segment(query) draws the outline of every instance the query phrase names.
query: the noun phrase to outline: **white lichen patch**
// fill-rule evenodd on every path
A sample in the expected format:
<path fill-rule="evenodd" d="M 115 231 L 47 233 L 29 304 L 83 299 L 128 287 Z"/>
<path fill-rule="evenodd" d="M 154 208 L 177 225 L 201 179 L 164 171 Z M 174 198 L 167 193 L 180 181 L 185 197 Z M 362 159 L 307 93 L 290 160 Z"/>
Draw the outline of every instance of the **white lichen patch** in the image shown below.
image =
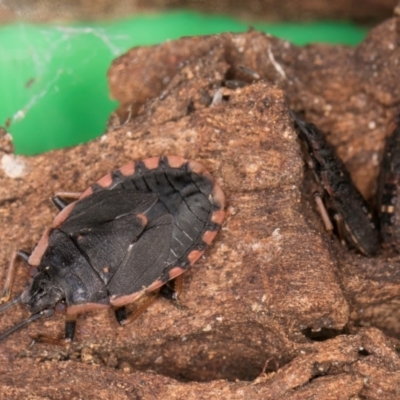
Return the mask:
<path fill-rule="evenodd" d="M 286 139 L 290 139 L 294 138 L 293 131 L 292 129 L 286 129 L 282 132 L 282 136 Z"/>
<path fill-rule="evenodd" d="M 279 241 L 282 237 L 280 233 L 280 228 L 276 228 L 272 233 L 272 236 L 274 239 Z"/>
<path fill-rule="evenodd" d="M 1 166 L 7 176 L 11 178 L 20 178 L 28 174 L 29 170 L 27 165 L 24 160 L 20 157 L 14 155 L 4 154 L 1 160 Z"/>
<path fill-rule="evenodd" d="M 266 301 L 267 297 L 265 294 L 264 294 L 261 299 L 261 302 L 264 303 Z"/>

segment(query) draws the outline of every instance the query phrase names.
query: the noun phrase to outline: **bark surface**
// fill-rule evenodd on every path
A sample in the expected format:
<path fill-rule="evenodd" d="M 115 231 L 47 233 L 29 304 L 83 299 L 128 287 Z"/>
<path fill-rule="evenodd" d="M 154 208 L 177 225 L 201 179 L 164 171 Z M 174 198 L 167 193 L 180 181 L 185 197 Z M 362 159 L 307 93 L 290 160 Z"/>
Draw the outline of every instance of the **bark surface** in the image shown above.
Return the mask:
<path fill-rule="evenodd" d="M 352 20 L 367 23 L 382 21 L 390 16 L 398 0 L 354 0 L 350 2 L 346 0 L 337 0 L 333 2 L 329 0 L 309 0 L 303 1 L 283 0 L 249 0 L 245 2 L 238 0 L 226 0 L 221 2 L 192 0 L 76 0 L 72 2 L 66 2 L 62 0 L 2 0 L 0 7 L 0 22 L 7 22 L 21 20 L 33 22 L 54 21 L 69 21 L 79 20 L 83 21 L 126 17 L 129 14 L 133 15 L 138 13 L 182 9 L 194 10 L 207 13 L 231 15 L 244 19 L 266 21 L 285 21 L 319 20 L 323 19 L 332 20 Z"/>

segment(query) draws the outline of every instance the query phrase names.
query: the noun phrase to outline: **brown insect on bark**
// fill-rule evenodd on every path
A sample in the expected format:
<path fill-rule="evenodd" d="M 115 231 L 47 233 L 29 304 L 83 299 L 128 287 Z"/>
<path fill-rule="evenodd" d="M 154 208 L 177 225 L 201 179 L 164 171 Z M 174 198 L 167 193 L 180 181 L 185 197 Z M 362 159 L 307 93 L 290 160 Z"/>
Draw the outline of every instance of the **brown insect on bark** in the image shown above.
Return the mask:
<path fill-rule="evenodd" d="M 367 203 L 353 183 L 350 176 L 343 163 L 337 156 L 334 150 L 327 142 L 322 132 L 314 125 L 301 120 L 297 115 L 290 111 L 291 116 L 295 121 L 298 131 L 299 137 L 307 151 L 308 165 L 313 169 L 315 177 L 322 189 L 321 193 L 314 193 L 319 211 L 327 229 L 331 229 L 330 218 L 334 217 L 339 237 L 364 255 L 371 256 L 377 252 L 379 246 L 377 229 L 371 212 Z"/>
<path fill-rule="evenodd" d="M 389 126 L 389 134 L 386 139 L 386 143 L 381 164 L 378 189 L 378 212 L 382 242 L 383 248 L 389 248 L 398 252 L 400 251 L 400 203 L 398 199 L 400 180 L 400 115 L 398 115 L 395 121 Z"/>

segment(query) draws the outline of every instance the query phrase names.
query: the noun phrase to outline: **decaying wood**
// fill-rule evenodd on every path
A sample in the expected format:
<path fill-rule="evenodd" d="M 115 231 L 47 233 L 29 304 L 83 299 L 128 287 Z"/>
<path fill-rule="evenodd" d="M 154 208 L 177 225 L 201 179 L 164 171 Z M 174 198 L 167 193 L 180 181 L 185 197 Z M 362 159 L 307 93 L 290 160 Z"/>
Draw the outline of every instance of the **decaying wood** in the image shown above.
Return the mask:
<path fill-rule="evenodd" d="M 362 22 L 378 22 L 390 16 L 396 0 L 369 0 L 366 7 L 364 0 L 338 0 L 334 2 L 327 0 L 308 0 L 299 2 L 276 0 L 249 0 L 245 2 L 234 0 L 226 0 L 222 2 L 190 0 L 79 0 L 66 3 L 62 0 L 2 0 L 0 7 L 0 22 L 18 20 L 38 22 L 80 20 L 84 21 L 125 17 L 130 14 L 144 12 L 177 9 L 192 9 L 197 11 L 236 16 L 253 20 L 271 21 L 304 20 L 319 20 L 323 19 L 334 20 L 356 20 Z"/>
<path fill-rule="evenodd" d="M 29 334 L 62 334 L 62 318 L 54 318 L 15 334 L 0 346 L 0 393 L 8 398 L 25 398 L 30 395 L 54 398 L 94 397 L 101 398 L 171 398 L 294 399 L 318 398 L 345 399 L 353 397 L 396 399 L 400 397 L 400 363 L 395 347 L 400 337 L 400 258 L 383 252 L 370 260 L 339 244 L 336 237 L 326 232 L 313 203 L 303 161 L 288 107 L 300 112 L 326 132 L 328 140 L 335 145 L 363 194 L 372 201 L 387 124 L 396 113 L 400 98 L 398 67 L 400 59 L 398 21 L 395 17 L 373 30 L 358 48 L 315 45 L 304 48 L 256 32 L 184 39 L 154 47 L 133 49 L 115 61 L 109 71 L 111 94 L 122 103 L 106 135 L 86 145 L 22 159 L 29 173 L 17 180 L 2 172 L 0 190 L 0 214 L 2 229 L 0 261 L 5 266 L 15 244 L 30 250 L 55 213 L 47 199 L 55 192 L 82 190 L 105 173 L 132 160 L 163 154 L 176 154 L 203 162 L 225 190 L 228 204 L 226 222 L 204 258 L 185 274 L 181 310 L 161 299 L 130 326 L 119 328 L 110 311 L 80 317 L 75 342 L 69 349 L 30 343 Z M 26 315 L 26 311 L 21 308 L 0 317 L 0 332 Z M 246 81 L 242 88 L 228 89 L 226 80 Z M 256 81 L 239 67 L 249 67 L 262 77 Z M 25 277 L 22 265 L 15 286 L 22 288 Z"/>

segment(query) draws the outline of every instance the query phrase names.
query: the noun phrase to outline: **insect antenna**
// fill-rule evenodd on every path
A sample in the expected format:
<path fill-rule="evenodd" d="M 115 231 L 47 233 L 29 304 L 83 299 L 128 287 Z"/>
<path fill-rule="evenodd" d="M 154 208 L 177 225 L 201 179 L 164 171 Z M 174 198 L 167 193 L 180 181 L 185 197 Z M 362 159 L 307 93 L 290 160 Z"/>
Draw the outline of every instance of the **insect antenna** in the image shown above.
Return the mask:
<path fill-rule="evenodd" d="M 4 312 L 5 311 L 11 307 L 15 305 L 20 303 L 21 301 L 22 293 L 20 293 L 20 294 L 8 302 L 0 306 L 0 313 Z"/>
<path fill-rule="evenodd" d="M 307 130 L 307 123 L 298 117 L 293 111 L 289 109 L 289 113 L 298 126 L 303 132 Z"/>
<path fill-rule="evenodd" d="M 32 322 L 39 319 L 43 317 L 50 317 L 55 313 L 54 309 L 47 309 L 42 311 L 41 311 L 32 315 L 28 318 L 15 325 L 0 335 L 0 341 L 4 340 L 7 337 L 16 331 L 26 326 Z"/>

